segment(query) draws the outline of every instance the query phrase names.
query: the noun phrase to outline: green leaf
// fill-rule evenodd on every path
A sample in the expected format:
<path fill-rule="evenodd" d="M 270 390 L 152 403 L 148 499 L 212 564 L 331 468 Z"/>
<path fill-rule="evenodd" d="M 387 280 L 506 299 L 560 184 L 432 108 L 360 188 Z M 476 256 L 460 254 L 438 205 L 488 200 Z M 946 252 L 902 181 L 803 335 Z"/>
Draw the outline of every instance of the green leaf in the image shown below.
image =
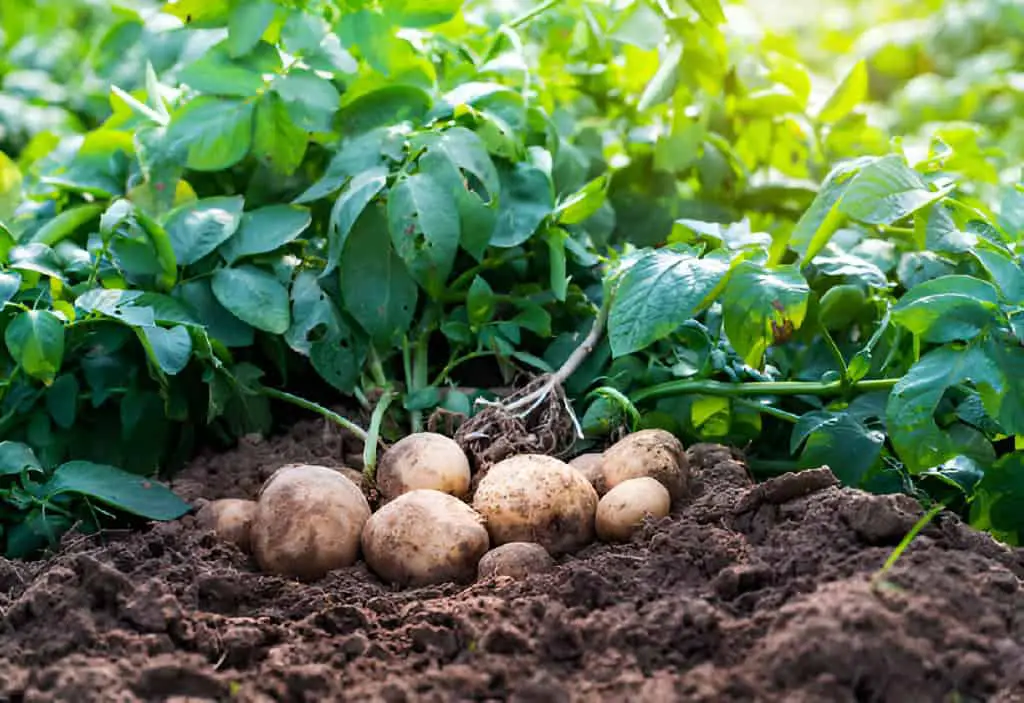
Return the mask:
<path fill-rule="evenodd" d="M 1003 252 L 984 248 L 976 248 L 971 250 L 971 254 L 978 259 L 992 278 L 1005 301 L 1024 301 L 1024 270 L 1018 262 Z"/>
<path fill-rule="evenodd" d="M 429 27 L 447 22 L 455 17 L 463 4 L 464 0 L 394 0 L 384 5 L 388 17 L 396 26 L 411 28 L 424 28 Z"/>
<path fill-rule="evenodd" d="M 834 124 L 844 118 L 858 106 L 867 100 L 869 87 L 867 64 L 862 58 L 851 69 L 830 95 L 819 111 L 817 117 L 818 121 L 824 124 Z"/>
<path fill-rule="evenodd" d="M 175 255 L 180 266 L 187 266 L 193 264 L 214 251 L 236 233 L 242 221 L 244 200 L 241 196 L 216 196 L 188 203 L 177 208 L 168 215 L 165 228 L 171 240 Z"/>
<path fill-rule="evenodd" d="M 0 220 L 5 220 L 12 216 L 21 200 L 22 180 L 22 175 L 17 165 L 4 153 L 0 151 Z"/>
<path fill-rule="evenodd" d="M 730 342 L 747 364 L 760 368 L 767 348 L 773 344 L 785 341 L 793 331 L 800 328 L 806 315 L 810 290 L 797 264 L 779 266 L 767 269 L 748 261 L 737 265 L 725 289 L 722 301 L 725 330 Z"/>
<path fill-rule="evenodd" d="M 65 347 L 64 324 L 60 318 L 46 310 L 33 310 L 18 314 L 5 329 L 5 341 L 7 349 L 15 361 L 28 375 L 49 385 L 54 381 L 63 361 Z"/>
<path fill-rule="evenodd" d="M 984 474 L 975 487 L 970 516 L 971 525 L 977 529 L 991 532 L 1000 539 L 1014 546 L 1024 543 L 1024 452 L 1017 451 L 1001 457 L 995 464 L 984 470 Z"/>
<path fill-rule="evenodd" d="M 273 46 L 265 42 L 257 42 L 251 51 L 237 58 L 233 58 L 229 52 L 229 39 L 210 48 L 197 59 L 188 65 L 179 75 L 180 80 L 194 90 L 207 94 L 247 98 L 255 97 L 264 87 L 264 74 L 273 73 L 281 69 L 281 61 L 277 51 Z"/>
<path fill-rule="evenodd" d="M 77 415 L 77 405 L 80 386 L 74 374 L 63 374 L 57 377 L 46 393 L 46 405 L 52 419 L 60 428 L 69 429 L 74 426 Z"/>
<path fill-rule="evenodd" d="M 168 133 L 172 147 L 186 150 L 188 168 L 199 171 L 220 171 L 235 165 L 248 154 L 252 145 L 253 120 L 254 108 L 252 102 L 223 99 L 207 96 L 202 96 L 190 102 L 174 114 Z"/>
<path fill-rule="evenodd" d="M 17 475 L 26 470 L 37 472 L 42 472 L 42 467 L 33 450 L 25 443 L 6 440 L 0 442 L 0 476 Z"/>
<path fill-rule="evenodd" d="M 238 231 L 220 246 L 220 252 L 227 263 L 231 264 L 243 257 L 272 252 L 298 238 L 311 224 L 312 218 L 308 209 L 292 205 L 271 205 L 242 214 Z"/>
<path fill-rule="evenodd" d="M 358 221 L 346 241 L 339 270 L 341 291 L 346 309 L 378 346 L 385 347 L 393 343 L 409 328 L 415 312 L 418 295 L 417 285 L 406 269 L 402 260 L 393 249 L 390 238 L 380 236 L 388 224 L 380 208 L 369 208 Z"/>
<path fill-rule="evenodd" d="M 479 326 L 490 322 L 496 310 L 497 302 L 492 289 L 482 277 L 478 275 L 474 279 L 468 291 L 466 307 L 470 325 Z"/>
<path fill-rule="evenodd" d="M 814 411 L 801 416 L 793 428 L 790 451 L 794 454 L 804 445 L 797 464 L 802 468 L 815 468 L 827 465 L 845 486 L 859 487 L 870 470 L 877 464 L 885 441 L 885 434 L 878 430 L 872 430 L 865 426 L 861 420 L 846 412 Z"/>
<path fill-rule="evenodd" d="M 380 166 L 363 171 L 354 177 L 340 194 L 332 207 L 328 230 L 328 261 L 323 275 L 331 273 L 336 268 L 349 234 L 362 213 L 387 184 L 388 171 L 386 167 Z"/>
<path fill-rule="evenodd" d="M 894 153 L 880 158 L 865 167 L 851 180 L 838 206 L 840 211 L 848 216 L 866 223 L 889 225 L 938 200 L 948 193 L 951 187 L 932 192 L 918 173 L 907 166 L 902 156 Z"/>
<path fill-rule="evenodd" d="M 607 173 L 591 181 L 560 203 L 555 209 L 555 215 L 558 222 L 564 225 L 569 225 L 582 223 L 597 212 L 605 202 L 609 178 Z"/>
<path fill-rule="evenodd" d="M 665 54 L 661 59 L 657 71 L 645 88 L 640 98 L 637 108 L 638 112 L 645 112 L 668 99 L 675 91 L 678 81 L 678 71 L 683 55 L 683 42 L 674 40 L 668 47 Z"/>
<path fill-rule="evenodd" d="M 998 370 L 998 374 L 988 374 L 984 380 L 976 381 L 985 409 L 1006 433 L 1014 435 L 1024 435 L 1024 348 L 1017 344 L 1008 344 L 1007 340 L 990 337 L 983 342 L 983 348 L 987 357 Z"/>
<path fill-rule="evenodd" d="M 671 334 L 696 314 L 727 273 L 728 265 L 714 258 L 700 259 L 693 255 L 666 250 L 658 250 L 645 254 L 627 271 L 620 284 L 609 314 L 609 337 L 613 356 L 618 357 L 641 350 Z"/>
<path fill-rule="evenodd" d="M 244 265 L 239 267 L 219 269 L 212 278 L 212 291 L 219 302 L 236 317 L 257 329 L 274 334 L 284 334 L 290 326 L 290 316 L 288 291 L 273 274 L 251 265 Z"/>
<path fill-rule="evenodd" d="M 316 201 L 337 191 L 350 179 L 354 178 L 366 171 L 382 166 L 383 156 L 389 153 L 395 139 L 405 140 L 401 130 L 389 128 L 381 128 L 343 141 L 339 150 L 334 154 L 322 178 L 315 183 L 293 201 L 298 204 Z"/>
<path fill-rule="evenodd" d="M 985 384 L 993 388 L 1002 388 L 1004 381 L 996 364 L 977 346 L 962 348 L 943 346 L 927 353 L 899 381 L 891 392 L 886 411 L 886 425 L 892 442 L 900 458 L 911 473 L 919 473 L 963 453 L 948 433 L 937 426 L 934 417 L 935 411 L 946 390 L 967 381 Z"/>
<path fill-rule="evenodd" d="M 274 17 L 277 5 L 270 0 L 249 0 L 248 2 L 240 3 L 232 10 L 228 24 L 228 35 L 227 46 L 231 57 L 237 58 L 247 53 L 255 47 L 266 31 Z"/>
<path fill-rule="evenodd" d="M 261 97 L 257 103 L 255 114 L 255 123 L 252 147 L 253 155 L 268 162 L 272 171 L 287 176 L 293 174 L 303 161 L 308 144 L 308 137 L 306 131 L 294 123 L 287 105 L 277 93 L 269 92 Z"/>
<path fill-rule="evenodd" d="M 137 326 L 136 332 L 148 355 L 161 371 L 172 376 L 181 372 L 187 365 L 192 353 L 192 339 L 186 327 L 180 325 L 170 328 L 152 326 Z"/>
<path fill-rule="evenodd" d="M 188 304 L 197 314 L 208 334 L 227 347 L 247 347 L 252 345 L 254 338 L 254 331 L 251 326 L 243 322 L 225 309 L 217 300 L 213 293 L 209 279 L 198 279 L 186 282 L 175 289 L 175 294 Z"/>
<path fill-rule="evenodd" d="M 308 132 L 330 132 L 333 117 L 340 108 L 340 93 L 331 81 L 310 70 L 294 68 L 284 75 L 275 77 L 272 84 L 272 89 L 284 102 L 291 119 L 298 128 Z"/>
<path fill-rule="evenodd" d="M 42 490 L 50 500 L 63 493 L 74 493 L 95 499 L 119 510 L 149 519 L 165 521 L 179 518 L 190 510 L 191 506 L 178 497 L 166 487 L 149 479 L 129 473 L 115 467 L 84 461 L 71 461 L 59 466 Z"/>
<path fill-rule="evenodd" d="M 838 205 L 853 178 L 866 166 L 873 162 L 872 157 L 861 157 L 856 159 L 840 163 L 827 175 L 815 199 L 797 222 L 790 236 L 789 246 L 802 256 L 802 263 L 810 262 L 826 245 L 841 223 L 841 216 Z"/>
<path fill-rule="evenodd" d="M 567 260 L 566 255 L 566 242 L 570 239 L 570 235 L 564 229 L 557 227 L 547 229 L 546 236 L 548 244 L 550 267 L 550 288 L 557 301 L 564 302 L 567 296 L 569 280 L 566 273 Z"/>
<path fill-rule="evenodd" d="M 0 307 L 10 301 L 19 290 L 21 285 L 21 276 L 16 272 L 0 272 Z"/>
<path fill-rule="evenodd" d="M 958 340 L 967 341 L 982 333 L 998 320 L 998 294 L 995 288 L 986 281 L 962 275 L 948 275 L 915 285 L 893 308 L 893 319 L 927 342 L 944 343 Z"/>
<path fill-rule="evenodd" d="M 427 174 L 418 173 L 401 180 L 390 192 L 387 205 L 389 229 L 394 249 L 402 259 L 413 278 L 435 299 L 441 295 L 453 267 L 459 244 L 460 228 L 455 203 L 438 181 Z"/>
<path fill-rule="evenodd" d="M 548 215 L 553 211 L 554 202 L 551 182 L 548 173 L 533 165 L 526 162 L 520 162 L 511 167 L 501 166 L 499 170 L 502 185 L 499 200 L 498 219 L 491 240 L 493 246 L 507 248 L 518 246 L 529 239 Z"/>
<path fill-rule="evenodd" d="M 341 109 L 338 115 L 341 130 L 347 135 L 353 135 L 371 130 L 378 127 L 398 124 L 402 122 L 419 122 L 428 112 L 432 104 L 431 96 L 420 88 L 409 85 L 393 84 L 362 95 Z"/>
<path fill-rule="evenodd" d="M 706 22 L 714 26 L 721 25 L 727 21 L 719 0 L 687 0 L 687 2 L 700 16 Z"/>

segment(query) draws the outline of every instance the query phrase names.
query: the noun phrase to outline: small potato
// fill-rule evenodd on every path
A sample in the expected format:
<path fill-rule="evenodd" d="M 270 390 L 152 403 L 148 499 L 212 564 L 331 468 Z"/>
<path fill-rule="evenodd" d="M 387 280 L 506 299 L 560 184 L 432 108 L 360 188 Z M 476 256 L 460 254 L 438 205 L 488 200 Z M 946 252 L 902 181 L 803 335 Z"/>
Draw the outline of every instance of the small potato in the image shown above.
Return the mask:
<path fill-rule="evenodd" d="M 471 476 L 469 461 L 460 446 L 451 438 L 435 433 L 423 432 L 409 435 L 398 441 L 383 454 L 378 465 L 376 476 L 377 485 L 385 502 L 392 500 L 402 494 L 417 489 L 431 489 L 459 497 L 463 497 L 469 492 Z"/>
<path fill-rule="evenodd" d="M 481 516 L 459 499 L 439 491 L 427 489 L 415 489 L 399 496 L 377 511 L 366 523 L 361 536 L 362 547 L 367 566 L 384 581 L 401 586 L 421 586 L 451 581 L 472 582 L 479 560 L 489 549 L 489 538 Z"/>
<path fill-rule="evenodd" d="M 609 491 L 620 483 L 630 479 L 647 476 L 657 479 L 667 488 L 673 501 L 689 494 L 689 464 L 682 444 L 672 433 L 659 429 L 647 429 L 626 436 L 604 452 L 603 473 L 606 486 Z"/>
<path fill-rule="evenodd" d="M 595 515 L 598 497 L 595 489 L 580 472 L 563 462 L 549 456 L 528 454 L 511 457 L 493 465 L 480 481 L 473 500 L 474 508 L 485 517 L 492 542 L 497 545 L 513 542 L 536 542 L 555 555 L 576 551 L 593 540 Z"/>
<path fill-rule="evenodd" d="M 528 542 L 511 542 L 499 546 L 485 554 L 479 563 L 477 580 L 498 576 L 507 576 L 515 578 L 523 578 L 531 574 L 547 572 L 554 567 L 554 561 L 545 548 L 539 544 Z"/>
<path fill-rule="evenodd" d="M 606 491 L 603 472 L 603 453 L 585 453 L 575 457 L 569 461 L 569 465 L 576 469 L 586 477 L 594 487 L 599 495 L 603 495 Z"/>
<path fill-rule="evenodd" d="M 291 576 L 306 580 L 318 579 L 332 570 L 352 565 L 357 560 L 361 532 L 370 515 L 369 504 L 361 491 L 351 480 L 335 469 L 312 465 L 290 465 L 277 470 L 261 488 L 251 531 L 252 551 L 260 567 L 267 572 Z"/>
<path fill-rule="evenodd" d="M 196 515 L 196 521 L 200 529 L 214 531 L 219 539 L 234 544 L 240 549 L 247 552 L 250 550 L 250 532 L 257 506 L 256 501 L 240 499 L 221 499 L 208 502 L 202 506 Z"/>
<path fill-rule="evenodd" d="M 603 541 L 627 541 L 636 529 L 641 526 L 645 517 L 661 518 L 669 515 L 671 504 L 670 494 L 663 484 L 651 477 L 641 477 L 624 481 L 608 491 L 598 504 L 596 516 L 596 529 L 598 537 Z"/>

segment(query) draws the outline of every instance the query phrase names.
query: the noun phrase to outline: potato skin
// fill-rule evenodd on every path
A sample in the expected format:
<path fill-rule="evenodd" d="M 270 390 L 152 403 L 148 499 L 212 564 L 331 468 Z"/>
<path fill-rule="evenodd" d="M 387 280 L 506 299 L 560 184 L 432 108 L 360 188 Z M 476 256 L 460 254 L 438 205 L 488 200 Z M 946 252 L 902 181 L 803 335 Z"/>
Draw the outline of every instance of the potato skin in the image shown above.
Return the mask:
<path fill-rule="evenodd" d="M 607 490 L 605 483 L 603 471 L 603 461 L 604 457 L 603 453 L 585 453 L 575 457 L 567 463 L 582 473 L 594 487 L 599 496 L 604 494 Z"/>
<path fill-rule="evenodd" d="M 265 571 L 306 580 L 318 579 L 332 570 L 352 565 L 357 559 L 362 528 L 370 516 L 369 504 L 361 491 L 350 479 L 335 469 L 313 465 L 289 465 L 277 470 L 261 488 L 251 531 L 252 550 L 258 564 Z"/>
<path fill-rule="evenodd" d="M 682 443 L 672 433 L 659 429 L 647 429 L 628 435 L 604 452 L 603 472 L 605 483 L 609 491 L 620 483 L 630 479 L 647 476 L 657 479 L 667 488 L 673 502 L 686 496 L 690 493 L 689 463 Z"/>
<path fill-rule="evenodd" d="M 471 582 L 476 574 L 479 560 L 490 548 L 489 538 L 481 516 L 465 503 L 451 495 L 431 489 L 416 489 L 400 495 L 372 515 L 363 528 L 361 542 L 365 559 L 370 569 L 386 582 L 402 586 L 422 586 L 452 581 Z"/>
<path fill-rule="evenodd" d="M 563 462 L 548 456 L 526 454 L 508 458 L 492 466 L 479 482 L 473 501 L 474 508 L 487 519 L 487 528 L 493 544 L 500 545 L 512 542 L 537 542 L 554 555 L 576 551 L 592 541 L 594 534 L 594 520 L 598 499 L 597 491 L 580 472 Z"/>
<path fill-rule="evenodd" d="M 214 531 L 219 539 L 235 545 L 243 551 L 248 552 L 251 547 L 251 526 L 256 513 L 257 503 L 251 500 L 229 498 L 211 501 L 204 504 L 196 514 L 196 521 L 200 529 Z"/>
<path fill-rule="evenodd" d="M 555 563 L 552 557 L 542 545 L 530 542 L 510 542 L 499 546 L 485 554 L 479 563 L 477 576 L 478 580 L 499 576 L 506 576 L 516 578 L 523 578 L 532 574 L 546 572 L 553 568 Z"/>
<path fill-rule="evenodd" d="M 377 485 L 384 500 L 389 501 L 409 491 L 419 489 L 431 489 L 463 498 L 470 490 L 471 471 L 468 459 L 459 445 L 449 437 L 436 433 L 422 432 L 408 435 L 387 449 L 379 461 L 376 474 Z"/>
<path fill-rule="evenodd" d="M 659 481 L 650 477 L 640 477 L 624 481 L 610 490 L 599 502 L 596 515 L 596 529 L 598 537 L 603 541 L 627 541 L 641 524 L 646 516 L 660 518 L 668 515 L 671 507 L 671 497 L 666 487 Z"/>

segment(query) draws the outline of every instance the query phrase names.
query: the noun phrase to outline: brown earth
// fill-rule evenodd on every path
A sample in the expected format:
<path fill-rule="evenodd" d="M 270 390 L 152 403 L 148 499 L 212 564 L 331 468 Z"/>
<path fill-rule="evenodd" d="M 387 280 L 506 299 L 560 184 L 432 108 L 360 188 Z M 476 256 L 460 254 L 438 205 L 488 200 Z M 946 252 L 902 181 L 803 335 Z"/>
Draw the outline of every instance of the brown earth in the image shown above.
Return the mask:
<path fill-rule="evenodd" d="M 247 556 L 195 529 L 193 517 L 140 532 L 68 539 L 62 552 L 47 561 L 28 564 L 0 561 L 0 701 L 463 701 L 894 701 L 1024 701 L 1024 549 L 1011 550 L 945 516 L 931 524 L 882 581 L 873 577 L 922 510 L 909 497 L 875 496 L 838 488 L 828 470 L 789 475 L 752 489 L 745 468 L 726 448 L 699 446 L 690 448 L 699 493 L 671 517 L 649 526 L 628 546 L 595 545 L 562 560 L 554 571 L 528 578 L 395 592 L 359 566 L 308 585 L 258 573 Z M 187 497 L 249 497 L 275 468 L 287 462 L 336 463 L 339 447 L 311 422 L 282 437 L 197 460 L 175 486 Z"/>

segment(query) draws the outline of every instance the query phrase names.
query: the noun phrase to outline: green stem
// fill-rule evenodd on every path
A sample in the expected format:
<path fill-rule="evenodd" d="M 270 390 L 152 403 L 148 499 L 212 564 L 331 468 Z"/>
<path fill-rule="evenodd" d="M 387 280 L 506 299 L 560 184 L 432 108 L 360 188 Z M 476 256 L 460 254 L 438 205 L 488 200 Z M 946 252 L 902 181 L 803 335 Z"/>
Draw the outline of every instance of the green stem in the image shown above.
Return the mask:
<path fill-rule="evenodd" d="M 444 382 L 455 368 L 465 362 L 478 358 L 494 356 L 494 351 L 475 351 L 453 359 L 449 361 L 447 365 L 438 373 L 431 385 L 437 386 Z"/>
<path fill-rule="evenodd" d="M 699 394 L 728 397 L 780 395 L 791 396 L 801 395 L 824 396 L 841 396 L 845 390 L 842 383 L 838 381 L 828 383 L 796 381 L 782 382 L 751 382 L 731 383 L 709 380 L 686 380 L 666 382 L 649 387 L 632 394 L 632 398 L 635 403 L 658 398 L 689 394 Z M 900 379 L 872 379 L 851 384 L 850 388 L 858 392 L 866 393 L 892 389 Z"/>
<path fill-rule="evenodd" d="M 920 518 L 908 532 L 897 546 L 881 568 L 875 575 L 876 580 L 881 578 L 885 573 L 891 569 L 916 537 L 939 513 L 947 507 L 948 500 L 937 503 Z"/>
<path fill-rule="evenodd" d="M 413 351 L 412 368 L 412 387 L 409 392 L 416 391 L 427 387 L 428 379 L 428 349 L 429 337 L 426 333 L 420 336 Z M 423 421 L 422 410 L 411 411 L 411 423 L 413 433 L 421 432 L 423 428 Z"/>
<path fill-rule="evenodd" d="M 369 369 L 375 383 L 382 388 L 388 386 L 387 378 L 384 372 L 381 361 L 375 348 L 371 345 L 368 353 Z"/>
<path fill-rule="evenodd" d="M 793 424 L 799 421 L 799 416 L 780 409 L 773 406 L 763 405 L 745 398 L 734 398 L 733 402 L 737 405 L 748 407 L 759 412 Z"/>
<path fill-rule="evenodd" d="M 509 22 L 506 26 L 511 29 L 515 29 L 531 21 L 548 10 L 560 4 L 562 0 L 546 0 L 546 1 L 516 17 Z"/>
<path fill-rule="evenodd" d="M 838 367 L 842 384 L 847 385 L 849 381 L 848 367 L 844 357 L 841 351 L 826 327 L 823 324 L 819 326 L 819 330 Z"/>
<path fill-rule="evenodd" d="M 499 268 L 504 265 L 520 259 L 526 259 L 530 257 L 529 253 L 521 252 L 505 252 L 494 258 L 488 258 L 476 265 L 466 270 L 456 278 L 448 288 L 452 291 L 461 291 L 469 286 L 477 275 L 482 272 L 487 270 Z"/>
<path fill-rule="evenodd" d="M 375 481 L 375 477 L 377 457 L 377 448 L 382 423 L 387 410 L 396 394 L 389 388 L 385 388 L 372 414 L 368 433 L 364 445 L 363 457 L 364 465 L 364 475 L 371 484 Z"/>
<path fill-rule="evenodd" d="M 319 414 L 350 432 L 365 443 L 368 436 L 365 430 L 346 418 L 316 403 L 284 391 L 263 386 L 261 393 L 266 396 L 280 400 Z"/>

